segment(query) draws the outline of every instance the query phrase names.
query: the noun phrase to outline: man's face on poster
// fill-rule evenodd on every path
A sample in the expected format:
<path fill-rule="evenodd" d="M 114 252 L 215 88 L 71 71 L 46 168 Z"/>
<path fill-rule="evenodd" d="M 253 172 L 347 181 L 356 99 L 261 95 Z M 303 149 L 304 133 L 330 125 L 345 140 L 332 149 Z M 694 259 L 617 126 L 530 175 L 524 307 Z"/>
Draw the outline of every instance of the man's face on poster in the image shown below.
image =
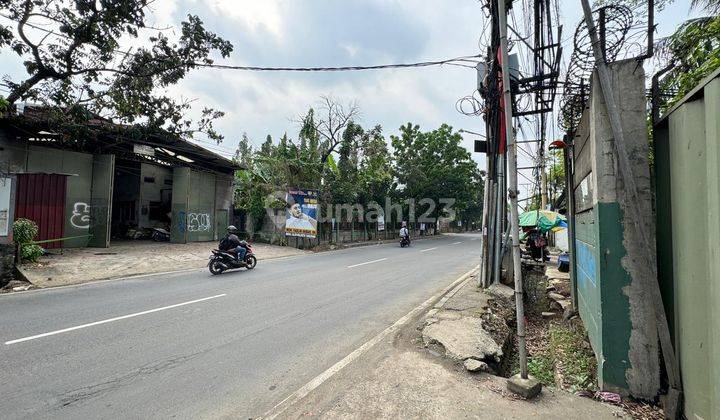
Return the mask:
<path fill-rule="evenodd" d="M 301 206 L 297 203 L 294 203 L 290 208 L 290 212 L 293 217 L 297 218 L 301 218 L 302 216 Z"/>

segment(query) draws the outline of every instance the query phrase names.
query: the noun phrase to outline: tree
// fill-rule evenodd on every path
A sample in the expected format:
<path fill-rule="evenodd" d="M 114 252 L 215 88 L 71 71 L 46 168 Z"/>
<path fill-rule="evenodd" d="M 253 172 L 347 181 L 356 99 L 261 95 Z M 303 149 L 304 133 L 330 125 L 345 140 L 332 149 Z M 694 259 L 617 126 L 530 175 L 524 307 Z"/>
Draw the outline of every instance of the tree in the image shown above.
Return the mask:
<path fill-rule="evenodd" d="M 550 198 L 552 205 L 566 187 L 566 180 L 564 168 L 563 151 L 561 150 L 550 150 L 549 154 L 551 159 L 548 168 L 547 181 Z"/>
<path fill-rule="evenodd" d="M 342 139 L 342 135 L 348 124 L 359 116 L 359 108 L 356 102 L 352 101 L 344 105 L 330 96 L 321 96 L 320 116 L 316 119 L 313 111 L 311 120 L 303 119 L 302 123 L 310 123 L 314 126 L 313 135 L 317 137 L 320 142 L 319 146 L 321 150 L 320 159 L 320 163 L 325 164 L 332 153 L 336 150 Z"/>
<path fill-rule="evenodd" d="M 405 198 L 411 198 L 416 200 L 429 199 L 435 203 L 418 209 L 418 214 L 423 213 L 429 217 L 435 218 L 454 213 L 456 217 L 470 208 L 471 204 L 477 202 L 482 195 L 477 195 L 478 191 L 482 192 L 482 183 L 479 169 L 465 148 L 460 145 L 462 138 L 459 133 L 452 131 L 452 127 L 444 124 L 437 129 L 429 132 L 421 132 L 418 125 L 408 124 L 400 128 L 401 136 L 390 136 L 394 150 L 395 176 L 403 188 L 401 195 Z M 456 201 L 451 205 L 440 199 L 452 199 Z"/>
<path fill-rule="evenodd" d="M 213 129 L 213 121 L 224 113 L 205 107 L 196 126 L 185 116 L 190 109 L 190 101 L 177 101 L 166 95 L 167 88 L 183 79 L 190 70 L 214 63 L 210 55 L 228 56 L 233 48 L 231 43 L 206 30 L 200 18 L 190 15 L 181 23 L 179 35 L 173 40 L 162 31 L 147 25 L 146 16 L 151 0 L 104 1 L 89 0 L 0 0 L 0 7 L 9 18 L 16 22 L 13 28 L 0 26 L 0 47 L 8 47 L 22 59 L 28 75 L 24 80 L 15 80 L 6 75 L 3 81 L 10 91 L 5 104 L 11 106 L 19 100 L 30 100 L 64 110 L 54 118 L 83 118 L 83 112 L 67 112 L 80 109 L 127 124 L 141 123 L 149 128 L 163 128 L 178 135 L 191 136 L 199 131 L 219 142 L 223 137 Z M 121 45 L 123 40 L 133 40 L 129 47 Z"/>
<path fill-rule="evenodd" d="M 243 132 L 242 136 L 235 153 L 233 160 L 238 163 L 245 168 L 249 168 L 252 167 L 253 154 L 253 150 L 246 132 Z"/>
<path fill-rule="evenodd" d="M 682 98 L 704 78 L 720 66 L 720 16 L 715 16 L 690 20 L 681 25 L 675 33 L 659 42 L 659 57 L 668 64 L 673 66 L 660 81 L 660 88 L 671 95 L 661 108 L 667 109 Z"/>

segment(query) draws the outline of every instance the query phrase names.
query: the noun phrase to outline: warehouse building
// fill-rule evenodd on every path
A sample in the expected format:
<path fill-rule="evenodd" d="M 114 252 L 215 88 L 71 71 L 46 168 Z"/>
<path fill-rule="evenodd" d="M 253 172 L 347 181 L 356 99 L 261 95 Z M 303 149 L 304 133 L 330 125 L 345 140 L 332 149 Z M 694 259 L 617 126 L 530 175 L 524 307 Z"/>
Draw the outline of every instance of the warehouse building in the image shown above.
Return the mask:
<path fill-rule="evenodd" d="M 108 247 L 111 240 L 147 237 L 153 227 L 168 230 L 172 242 L 179 243 L 216 240 L 223 235 L 232 214 L 234 171 L 240 168 L 234 162 L 197 145 L 163 131 L 114 124 L 101 118 L 90 118 L 80 126 L 58 126 L 46 108 L 24 106 L 21 111 L 0 116 L 0 243 L 11 243 L 12 221 L 23 217 L 35 221 L 39 227 L 38 240 L 55 240 L 42 244 L 46 248 L 75 247 Z"/>

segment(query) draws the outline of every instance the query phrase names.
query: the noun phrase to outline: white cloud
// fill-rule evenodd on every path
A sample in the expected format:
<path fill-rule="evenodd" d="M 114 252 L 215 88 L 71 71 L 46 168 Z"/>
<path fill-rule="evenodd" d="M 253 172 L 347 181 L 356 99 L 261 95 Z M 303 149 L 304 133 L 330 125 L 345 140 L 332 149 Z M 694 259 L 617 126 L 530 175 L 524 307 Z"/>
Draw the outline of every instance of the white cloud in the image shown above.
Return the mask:
<path fill-rule="evenodd" d="M 241 22 L 254 33 L 264 30 L 278 38 L 283 38 L 284 34 L 283 29 L 283 15 L 281 11 L 282 2 L 261 0 L 200 0 L 205 4 L 214 12 L 231 19 Z"/>

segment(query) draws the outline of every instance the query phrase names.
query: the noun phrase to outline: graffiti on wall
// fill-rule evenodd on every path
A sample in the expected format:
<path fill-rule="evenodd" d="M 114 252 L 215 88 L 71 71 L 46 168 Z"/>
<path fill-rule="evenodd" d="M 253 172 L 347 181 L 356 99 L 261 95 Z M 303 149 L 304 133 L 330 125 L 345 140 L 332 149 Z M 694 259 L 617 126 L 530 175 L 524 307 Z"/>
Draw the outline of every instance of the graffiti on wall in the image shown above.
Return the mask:
<path fill-rule="evenodd" d="M 90 226 L 90 221 L 91 219 L 90 214 L 91 210 L 90 206 L 86 203 L 82 202 L 76 202 L 73 207 L 73 212 L 70 221 L 71 225 L 76 228 L 81 229 L 88 229 Z"/>
<path fill-rule="evenodd" d="M 209 214 L 205 213 L 187 213 L 187 230 L 190 232 L 205 232 L 211 230 L 211 218 Z"/>

